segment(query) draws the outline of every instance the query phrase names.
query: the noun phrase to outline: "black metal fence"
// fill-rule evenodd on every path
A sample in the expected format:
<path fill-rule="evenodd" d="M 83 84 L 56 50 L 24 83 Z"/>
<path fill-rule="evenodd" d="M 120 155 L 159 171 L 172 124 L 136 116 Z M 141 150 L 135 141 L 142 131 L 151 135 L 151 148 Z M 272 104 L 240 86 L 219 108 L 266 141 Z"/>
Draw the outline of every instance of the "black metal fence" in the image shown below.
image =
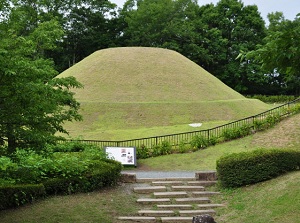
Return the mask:
<path fill-rule="evenodd" d="M 74 142 L 78 142 L 90 144 L 94 144 L 101 147 L 139 147 L 144 146 L 150 148 L 161 143 L 161 142 L 165 141 L 169 142 L 172 146 L 176 146 L 183 142 L 189 142 L 196 136 L 201 136 L 208 140 L 212 138 L 220 138 L 225 130 L 228 129 L 236 128 L 247 125 L 253 127 L 256 121 L 264 121 L 267 117 L 276 115 L 282 117 L 289 115 L 295 106 L 300 102 L 300 98 L 295 100 L 267 111 L 263 112 L 259 114 L 235 121 L 219 126 L 210 129 L 194 131 L 175 134 L 173 134 L 143 138 L 132 139 L 128 140 L 113 141 L 103 140 L 67 140 L 67 142 L 73 141 Z"/>

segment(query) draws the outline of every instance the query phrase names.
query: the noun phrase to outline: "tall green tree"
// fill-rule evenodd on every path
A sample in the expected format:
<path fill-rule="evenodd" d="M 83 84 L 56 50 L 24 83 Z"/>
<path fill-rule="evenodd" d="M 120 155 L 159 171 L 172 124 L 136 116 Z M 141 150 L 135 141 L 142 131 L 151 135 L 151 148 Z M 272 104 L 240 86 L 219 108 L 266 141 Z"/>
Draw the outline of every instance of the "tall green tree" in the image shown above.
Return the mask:
<path fill-rule="evenodd" d="M 127 10 L 122 12 L 125 16 L 125 19 L 127 26 L 124 31 L 124 35 L 128 45 L 133 46 L 138 46 L 159 47 L 171 49 L 183 54 L 191 59 L 201 56 L 205 50 L 199 45 L 195 44 L 196 40 L 201 39 L 201 35 L 198 35 L 195 31 L 194 21 L 196 16 L 196 12 L 198 8 L 197 1 L 191 0 L 178 0 L 174 1 L 170 0 L 143 0 L 135 1 L 129 0 L 125 6 Z"/>
<path fill-rule="evenodd" d="M 264 21 L 260 15 L 260 14 L 256 5 L 245 6 L 241 1 L 235 0 L 220 0 L 215 6 L 211 5 L 202 6 L 199 15 L 207 26 L 207 30 L 215 35 L 215 39 L 209 39 L 207 46 L 208 53 L 212 58 L 209 64 L 204 64 L 205 68 L 220 79 L 229 86 L 242 93 L 250 93 L 260 88 L 265 82 L 264 74 L 260 71 L 260 67 L 250 61 L 242 63 L 238 60 L 236 58 L 241 50 L 253 50 L 257 44 L 261 43 L 266 34 Z"/>
<path fill-rule="evenodd" d="M 282 13 L 278 12 L 267 15 L 270 22 L 268 29 L 268 35 L 264 39 L 263 43 L 258 45 L 256 49 L 247 53 L 244 58 L 251 59 L 260 64 L 266 75 L 274 77 L 272 85 L 277 85 L 277 92 L 282 93 L 300 95 L 300 47 L 299 49 L 300 41 L 300 17 L 298 16 L 292 21 L 285 19 Z"/>
<path fill-rule="evenodd" d="M 53 61 L 44 57 L 44 51 L 52 49 L 56 47 L 57 41 L 62 40 L 63 32 L 59 23 L 54 20 L 37 24 L 35 28 L 31 27 L 25 33 L 22 18 L 23 10 L 13 10 L 9 17 L 1 21 L 0 29 L 0 90 L 0 141 L 8 144 L 8 153 L 13 153 L 18 146 L 24 148 L 29 146 L 38 149 L 42 148 L 46 143 L 51 143 L 59 138 L 54 134 L 58 132 L 67 133 L 62 124 L 66 121 L 80 120 L 81 116 L 78 112 L 79 104 L 74 98 L 71 88 L 82 87 L 74 78 L 53 78 L 58 74 L 54 67 Z"/>

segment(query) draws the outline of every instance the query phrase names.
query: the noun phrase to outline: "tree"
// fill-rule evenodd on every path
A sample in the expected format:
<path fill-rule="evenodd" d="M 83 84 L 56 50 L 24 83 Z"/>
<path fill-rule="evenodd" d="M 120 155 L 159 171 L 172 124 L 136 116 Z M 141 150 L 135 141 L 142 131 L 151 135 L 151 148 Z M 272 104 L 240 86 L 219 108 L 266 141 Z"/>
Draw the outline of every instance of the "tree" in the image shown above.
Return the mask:
<path fill-rule="evenodd" d="M 78 112 L 79 105 L 70 89 L 80 87 L 82 85 L 73 78 L 54 78 L 57 74 L 52 60 L 44 58 L 44 51 L 55 48 L 57 41 L 61 40 L 63 33 L 61 27 L 57 21 L 53 20 L 47 22 L 39 23 L 22 35 L 24 27 L 19 24 L 22 20 L 23 11 L 14 10 L 9 17 L 1 22 L 0 39 L 0 85 L 1 89 L 0 94 L 0 141 L 7 143 L 9 154 L 13 153 L 18 146 L 24 148 L 29 146 L 39 150 L 47 143 L 52 143 L 59 138 L 55 133 L 57 132 L 68 133 L 63 127 L 64 121 L 82 120 Z"/>
<path fill-rule="evenodd" d="M 250 61 L 240 63 L 236 58 L 241 50 L 253 50 L 257 44 L 259 44 L 265 36 L 265 24 L 255 5 L 245 6 L 241 1 L 235 0 L 221 0 L 215 5 L 217 6 L 211 5 L 202 6 L 200 10 L 199 17 L 201 16 L 203 23 L 207 24 L 207 29 L 213 38 L 208 38 L 207 44 L 208 54 L 212 59 L 202 66 L 216 76 L 229 86 L 241 93 L 249 93 L 255 88 L 260 88 L 265 82 L 264 74 L 260 71 L 260 67 Z"/>
<path fill-rule="evenodd" d="M 174 1 L 170 0 L 141 0 L 136 2 L 136 9 L 134 9 L 134 1 L 130 0 L 125 4 L 126 10 L 122 12 L 125 16 L 124 20 L 127 22 L 127 27 L 124 31 L 124 35 L 128 45 L 134 46 L 160 47 L 175 50 L 190 58 L 194 56 L 199 51 L 204 50 L 199 48 L 199 46 L 195 44 L 195 39 L 201 38 L 201 36 L 196 35 L 193 22 L 195 18 L 198 6 L 196 1 L 192 0 L 178 0 Z"/>
<path fill-rule="evenodd" d="M 300 47 L 299 49 L 300 41 L 300 17 L 297 17 L 292 21 L 284 19 L 283 13 L 278 13 L 269 14 L 269 18 L 270 24 L 268 30 L 268 35 L 264 39 L 263 44 L 257 45 L 257 49 L 246 53 L 242 58 L 251 59 L 259 63 L 266 74 L 275 74 L 276 79 L 282 81 L 278 83 L 280 87 L 285 89 L 285 93 L 289 94 L 293 94 L 300 95 Z"/>

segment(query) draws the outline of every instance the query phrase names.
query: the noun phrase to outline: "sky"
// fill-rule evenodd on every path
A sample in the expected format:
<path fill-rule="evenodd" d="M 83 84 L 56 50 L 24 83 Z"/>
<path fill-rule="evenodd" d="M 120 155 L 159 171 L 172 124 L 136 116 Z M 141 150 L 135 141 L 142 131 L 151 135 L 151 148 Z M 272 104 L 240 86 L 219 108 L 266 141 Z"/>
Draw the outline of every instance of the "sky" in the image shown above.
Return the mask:
<path fill-rule="evenodd" d="M 245 6 L 246 5 L 252 5 L 254 4 L 258 6 L 258 10 L 261 14 L 261 15 L 265 20 L 267 23 L 267 14 L 273 12 L 279 11 L 283 13 L 286 19 L 293 20 L 294 20 L 297 14 L 300 13 L 300 0 L 242 0 Z M 219 0 L 198 0 L 198 4 L 201 5 L 212 3 L 216 4 Z M 110 0 L 111 2 L 116 4 L 120 7 L 123 7 L 123 5 L 126 0 Z"/>

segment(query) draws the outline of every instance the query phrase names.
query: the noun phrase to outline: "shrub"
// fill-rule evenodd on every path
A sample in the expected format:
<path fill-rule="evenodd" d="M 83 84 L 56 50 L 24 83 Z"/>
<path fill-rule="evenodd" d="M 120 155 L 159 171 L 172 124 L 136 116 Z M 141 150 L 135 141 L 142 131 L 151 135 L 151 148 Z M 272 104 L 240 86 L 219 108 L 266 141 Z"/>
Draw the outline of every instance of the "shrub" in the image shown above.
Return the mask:
<path fill-rule="evenodd" d="M 208 140 L 203 136 L 201 135 L 197 135 L 193 137 L 190 143 L 194 151 L 195 151 L 202 148 L 206 148 L 209 144 Z"/>
<path fill-rule="evenodd" d="M 279 122 L 280 122 L 280 118 L 281 119 L 279 114 L 272 114 L 274 115 L 269 115 L 264 119 L 257 120 L 257 119 L 253 121 L 254 130 L 260 131 L 265 130 L 272 127 Z"/>
<path fill-rule="evenodd" d="M 137 158 L 138 159 L 145 159 L 150 157 L 151 156 L 150 149 L 144 145 L 142 145 L 136 148 Z"/>
<path fill-rule="evenodd" d="M 67 178 L 58 178 L 48 179 L 43 182 L 47 194 L 50 195 L 57 194 L 61 194 L 65 195 L 80 192 L 87 192 L 99 189 L 103 187 L 115 185 L 119 179 L 121 170 L 122 170 L 122 166 L 119 162 L 112 160 L 107 160 L 103 161 L 94 161 L 90 163 L 88 167 L 88 171 L 84 174 Z"/>
<path fill-rule="evenodd" d="M 30 203 L 39 198 L 41 198 L 45 196 L 45 189 L 43 185 L 42 184 L 38 184 L 36 185 L 12 185 L 0 186 L 0 210 L 2 210 L 15 207 L 26 204 L 26 203 Z"/>
<path fill-rule="evenodd" d="M 222 137 L 223 137 L 225 141 L 229 141 L 230 140 L 239 138 L 244 137 L 250 134 L 251 132 L 251 125 L 242 125 L 242 126 L 234 128 L 229 128 L 225 129 L 222 133 Z"/>
<path fill-rule="evenodd" d="M 246 152 L 242 153 L 232 154 L 222 157 L 217 161 L 217 168 L 218 178 L 222 187 L 237 187 L 251 184 L 270 179 L 288 171 L 299 169 L 300 163 L 300 152 L 292 150 L 270 150 L 261 149 L 250 152 Z"/>
<path fill-rule="evenodd" d="M 172 146 L 170 143 L 171 142 L 166 141 L 162 141 L 160 145 L 160 155 L 164 155 L 171 154 Z"/>
<path fill-rule="evenodd" d="M 187 142 L 186 140 L 182 140 L 184 141 L 180 141 L 178 147 L 178 152 L 181 153 L 185 153 L 189 151 L 190 150 L 190 146 Z"/>
<path fill-rule="evenodd" d="M 251 96 L 247 96 L 247 97 L 257 99 L 262 101 L 266 103 L 286 103 L 290 101 L 292 101 L 296 99 L 296 97 L 291 95 L 255 95 Z"/>

